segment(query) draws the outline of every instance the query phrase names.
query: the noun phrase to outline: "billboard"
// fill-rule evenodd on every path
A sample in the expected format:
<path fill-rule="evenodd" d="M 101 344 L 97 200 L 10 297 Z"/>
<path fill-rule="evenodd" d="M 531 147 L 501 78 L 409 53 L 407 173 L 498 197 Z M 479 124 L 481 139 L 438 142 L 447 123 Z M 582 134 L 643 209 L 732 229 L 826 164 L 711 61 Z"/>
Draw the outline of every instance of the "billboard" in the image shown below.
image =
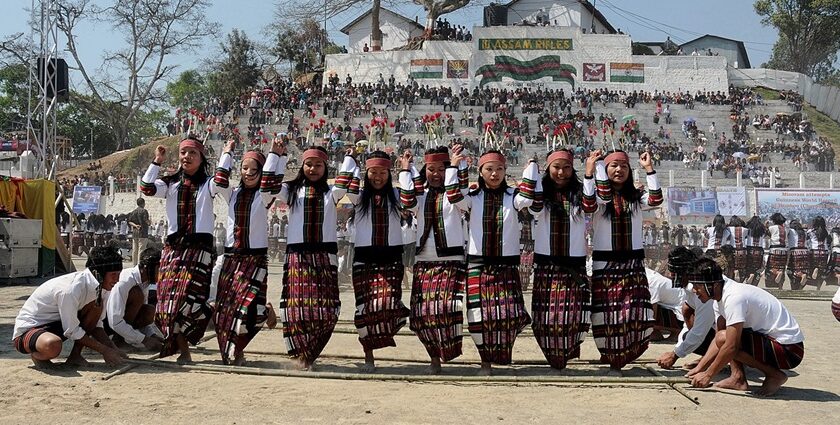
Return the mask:
<path fill-rule="evenodd" d="M 779 212 L 789 220 L 796 218 L 804 224 L 809 223 L 817 216 L 825 217 L 828 229 L 840 225 L 840 190 L 789 189 L 782 190 L 778 189 L 756 189 L 756 211 L 759 216 L 766 219 L 773 213 Z"/>
<path fill-rule="evenodd" d="M 700 188 L 668 187 L 667 190 L 667 202 L 668 216 L 673 217 L 714 217 L 718 212 L 717 198 L 715 189 L 709 188 L 702 189 Z"/>
<path fill-rule="evenodd" d="M 102 186 L 81 186 L 77 185 L 74 187 L 73 200 L 73 213 L 78 214 L 83 213 L 87 215 L 99 213 L 102 189 Z"/>

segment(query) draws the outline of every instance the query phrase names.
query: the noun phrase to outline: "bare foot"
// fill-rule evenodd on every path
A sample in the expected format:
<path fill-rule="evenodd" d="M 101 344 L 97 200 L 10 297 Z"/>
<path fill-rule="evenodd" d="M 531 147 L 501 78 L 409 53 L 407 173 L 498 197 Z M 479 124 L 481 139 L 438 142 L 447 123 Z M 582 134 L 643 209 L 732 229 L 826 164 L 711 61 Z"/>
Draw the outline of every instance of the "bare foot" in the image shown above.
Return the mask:
<path fill-rule="evenodd" d="M 756 395 L 766 397 L 774 395 L 783 385 L 788 379 L 787 375 L 783 371 L 779 371 L 770 375 L 767 375 L 760 389 L 756 391 Z"/>
<path fill-rule="evenodd" d="M 184 352 L 176 359 L 176 363 L 180 365 L 185 365 L 193 363 L 190 352 Z"/>
<path fill-rule="evenodd" d="M 90 363 L 80 355 L 76 356 L 71 356 L 66 359 L 65 364 L 72 367 L 79 368 L 86 368 L 90 366 Z"/>
<path fill-rule="evenodd" d="M 441 373 L 442 371 L 441 362 L 439 358 L 431 358 L 431 360 L 429 368 L 429 373 L 433 375 L 436 375 Z"/>
<path fill-rule="evenodd" d="M 664 341 L 674 343 L 676 343 L 678 340 L 679 331 L 672 331 Z"/>
<path fill-rule="evenodd" d="M 478 373 L 477 375 L 480 376 L 491 376 L 492 374 L 492 365 L 488 362 L 482 362 L 481 364 L 481 368 Z"/>
<path fill-rule="evenodd" d="M 607 373 L 607 376 L 612 377 L 623 377 L 623 373 L 621 369 L 619 368 L 610 367 L 610 368 Z"/>
<path fill-rule="evenodd" d="M 244 354 L 245 353 L 235 353 L 235 357 L 233 363 L 232 361 L 232 365 L 237 366 L 245 366 L 246 364 L 246 360 Z"/>
<path fill-rule="evenodd" d="M 36 369 L 51 369 L 55 367 L 55 364 L 49 360 L 43 360 L 35 359 L 33 356 L 31 359 L 33 362 Z"/>
<path fill-rule="evenodd" d="M 362 373 L 373 373 L 376 368 L 375 363 L 375 359 L 372 351 L 365 351 L 365 364 L 361 368 Z"/>
<path fill-rule="evenodd" d="M 748 383 L 744 377 L 736 377 L 730 376 L 730 377 L 718 382 L 713 385 L 716 388 L 728 389 L 742 391 L 748 391 L 749 389 Z"/>
<path fill-rule="evenodd" d="M 656 342 L 663 341 L 665 338 L 662 333 L 658 330 L 654 329 L 649 338 L 651 342 Z"/>

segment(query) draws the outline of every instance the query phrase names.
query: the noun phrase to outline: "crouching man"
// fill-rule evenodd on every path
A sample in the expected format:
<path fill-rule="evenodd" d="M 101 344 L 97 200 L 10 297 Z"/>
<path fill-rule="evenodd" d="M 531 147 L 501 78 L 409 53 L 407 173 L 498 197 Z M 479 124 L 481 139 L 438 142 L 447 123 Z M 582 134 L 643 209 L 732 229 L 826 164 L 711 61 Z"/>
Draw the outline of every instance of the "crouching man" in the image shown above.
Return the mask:
<path fill-rule="evenodd" d="M 83 348 L 88 347 L 100 353 L 108 365 L 119 365 L 127 355 L 116 348 L 103 329 L 103 291 L 111 290 L 119 278 L 122 267 L 122 257 L 116 248 L 105 246 L 93 248 L 87 261 L 85 270 L 54 278 L 40 285 L 25 302 L 16 318 L 13 334 L 13 345 L 20 353 L 29 354 L 37 367 L 51 366 L 51 360 L 58 357 L 62 350 L 63 341 L 70 339 L 75 343 L 65 363 L 76 366 L 84 366 L 88 364 L 81 354 Z"/>
<path fill-rule="evenodd" d="M 154 323 L 155 315 L 155 306 L 149 303 L 149 291 L 150 285 L 156 284 L 161 255 L 160 250 L 153 248 L 147 248 L 140 255 L 138 266 L 123 270 L 118 281 L 109 294 L 106 309 L 108 325 L 114 334 L 113 339 L 118 345 L 123 342 L 135 347 L 152 351 L 160 351 L 162 344 L 162 336 Z"/>
<path fill-rule="evenodd" d="M 715 342 L 701 361 L 698 372 L 690 376 L 693 387 L 710 387 L 712 378 L 727 365 L 731 365 L 731 377 L 717 383 L 716 387 L 745 391 L 749 389 L 743 366 L 749 366 L 757 369 L 765 375 L 764 382 L 756 394 L 766 396 L 774 395 L 788 379 L 783 370 L 792 369 L 799 365 L 804 355 L 804 336 L 797 322 L 781 302 L 771 294 L 757 287 L 731 281 L 724 282 L 721 268 L 712 260 L 700 259 L 690 268 L 688 279 L 695 293 L 704 303 L 713 300 L 718 301 L 719 315 Z"/>

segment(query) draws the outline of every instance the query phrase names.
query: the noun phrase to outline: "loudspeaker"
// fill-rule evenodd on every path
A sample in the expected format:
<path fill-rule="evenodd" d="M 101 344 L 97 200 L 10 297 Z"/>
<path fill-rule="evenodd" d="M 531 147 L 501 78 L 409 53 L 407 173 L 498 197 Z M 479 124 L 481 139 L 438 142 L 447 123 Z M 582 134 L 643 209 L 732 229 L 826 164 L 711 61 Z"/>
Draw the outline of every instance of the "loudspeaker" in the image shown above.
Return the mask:
<path fill-rule="evenodd" d="M 507 26 L 507 18 L 508 10 L 506 6 L 502 5 L 494 4 L 484 7 L 484 18 L 483 22 L 485 27 L 492 26 Z"/>
<path fill-rule="evenodd" d="M 46 79 L 44 72 L 45 63 L 47 62 L 45 58 L 37 58 L 37 66 L 38 78 L 45 80 L 41 82 L 46 88 L 46 93 L 48 98 L 57 97 L 57 102 L 65 102 L 69 100 L 69 72 L 67 64 L 64 59 L 52 59 L 46 66 Z"/>

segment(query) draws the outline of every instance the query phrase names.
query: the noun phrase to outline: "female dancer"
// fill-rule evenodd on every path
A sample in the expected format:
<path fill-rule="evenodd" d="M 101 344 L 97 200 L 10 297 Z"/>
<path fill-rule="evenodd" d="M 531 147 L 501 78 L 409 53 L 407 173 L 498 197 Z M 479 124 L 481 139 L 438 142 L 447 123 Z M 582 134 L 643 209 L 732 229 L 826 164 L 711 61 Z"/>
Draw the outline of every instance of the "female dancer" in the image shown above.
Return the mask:
<path fill-rule="evenodd" d="M 705 252 L 708 257 L 713 258 L 717 255 L 719 250 L 724 246 L 733 246 L 734 243 L 732 235 L 726 224 L 724 217 L 718 214 L 714 218 L 711 226 L 706 228 L 706 234 L 707 244 Z"/>
<path fill-rule="evenodd" d="M 828 266 L 827 279 L 830 283 L 837 285 L 836 284 L 840 283 L 840 227 L 834 227 L 831 231 L 831 252 Z"/>
<path fill-rule="evenodd" d="M 523 200 L 533 198 L 536 180 L 523 181 L 520 190 L 522 195 L 517 198 L 505 179 L 506 159 L 499 151 L 491 150 L 480 156 L 478 163 L 479 176 L 477 189 L 465 196 L 458 190 L 459 180 L 457 169 L 448 168 L 446 172 L 446 184 L 450 199 L 463 211 L 469 214 L 468 228 L 469 232 L 468 249 L 467 314 L 469 330 L 478 349 L 481 359 L 481 374 L 490 375 L 492 364 L 510 364 L 513 345 L 518 334 L 531 320 L 525 308 L 519 271 L 520 253 L 519 247 L 520 229 L 517 211 L 525 207 Z M 459 151 L 452 157 L 452 162 L 461 165 L 465 160 L 464 153 Z"/>
<path fill-rule="evenodd" d="M 810 255 L 808 247 L 807 233 L 797 218 L 790 222 L 790 229 L 792 232 L 792 236 L 789 242 L 789 257 L 787 271 L 787 275 L 790 281 L 791 289 L 796 290 L 803 288 L 812 270 L 810 260 Z"/>
<path fill-rule="evenodd" d="M 746 245 L 747 257 L 747 261 L 744 270 L 744 275 L 746 276 L 745 283 L 753 285 L 758 285 L 761 275 L 760 271 L 764 269 L 764 250 L 766 241 L 767 229 L 758 216 L 754 216 L 748 221 L 746 226 L 749 234 Z"/>
<path fill-rule="evenodd" d="M 745 222 L 737 216 L 731 216 L 728 230 L 732 236 L 734 252 L 730 267 L 732 269 L 727 276 L 733 276 L 736 281 L 742 282 L 745 277 L 744 272 L 747 268 L 748 258 L 747 244 L 749 239 L 750 234 Z"/>
<path fill-rule="evenodd" d="M 431 360 L 430 371 L 435 374 L 441 372 L 441 362 L 447 362 L 462 355 L 463 296 L 466 277 L 466 268 L 464 260 L 464 234 L 461 212 L 450 200 L 453 195 L 467 190 L 468 177 L 466 164 L 452 163 L 447 147 L 438 147 L 427 150 L 424 156 L 424 165 L 419 174 L 414 167 L 406 162 L 411 160 L 410 153 L 400 158 L 402 170 L 399 175 L 401 202 L 404 209 L 412 211 L 417 221 L 416 261 L 414 265 L 410 307 L 410 329 L 415 332 L 425 348 Z M 445 170 L 454 164 L 463 166 L 457 169 L 460 178 L 456 187 L 448 192 L 444 185 Z M 457 144 L 452 150 L 456 156 L 464 148 Z M 419 182 L 420 192 L 416 191 L 415 180 Z"/>
<path fill-rule="evenodd" d="M 648 151 L 640 155 L 639 163 L 647 173 L 647 193 L 636 188 L 631 177 L 628 154 L 620 150 L 612 151 L 600 162 L 602 152 L 596 149 L 586 160 L 583 207 L 586 212 L 595 211 L 592 217 L 593 259 L 592 290 L 592 319 L 593 335 L 604 362 L 610 364 L 610 375 L 621 375 L 621 368 L 641 355 L 648 347 L 654 321 L 644 263 L 644 253 L 642 245 L 642 205 L 657 206 L 664 200 Z"/>
<path fill-rule="evenodd" d="M 284 337 L 289 355 L 298 359 L 301 370 L 312 370 L 314 363 L 330 339 L 338 319 L 340 308 L 337 267 L 337 205 L 347 192 L 352 180 L 352 167 L 355 163 L 351 157 L 346 157 L 333 187 L 328 186 L 328 153 L 323 147 L 311 147 L 303 151 L 300 170 L 293 180 L 283 183 L 278 200 L 288 205 L 289 214 L 282 294 L 280 304 L 280 318 L 283 323 Z"/>
<path fill-rule="evenodd" d="M 768 227 L 769 253 L 766 266 L 765 277 L 765 286 L 769 288 L 777 288 L 781 289 L 783 285 L 788 258 L 788 249 L 791 245 L 791 241 L 796 237 L 794 232 L 785 225 L 786 219 L 782 214 L 777 212 L 770 216 L 770 220 L 773 224 Z"/>
<path fill-rule="evenodd" d="M 180 352 L 178 361 L 182 363 L 192 362 L 188 344 L 196 344 L 203 335 L 211 313 L 206 303 L 209 294 L 212 266 L 214 262 L 213 235 L 213 199 L 218 192 L 218 187 L 211 182 L 204 146 L 198 139 L 190 137 L 180 141 L 178 153 L 179 168 L 175 174 L 161 178 L 157 177 L 167 153 L 165 146 L 157 146 L 154 160 L 141 180 L 140 189 L 144 195 L 166 199 L 166 213 L 169 224 L 165 246 L 162 252 L 157 289 L 156 322 L 165 337 L 160 356 L 168 356 Z M 230 169 L 231 155 L 223 155 L 219 162 L 219 168 Z"/>
<path fill-rule="evenodd" d="M 832 243 L 832 235 L 827 231 L 825 219 L 821 216 L 818 216 L 813 219 L 811 228 L 807 232 L 810 266 L 806 280 L 806 284 L 810 283 L 817 287 L 817 291 L 821 288 L 822 284 L 826 282 L 830 273 L 829 264 L 829 255 L 831 251 Z"/>
<path fill-rule="evenodd" d="M 359 333 L 359 339 L 365 353 L 364 372 L 372 372 L 375 368 L 374 350 L 390 346 L 397 346 L 393 336 L 405 325 L 410 312 L 401 301 L 402 290 L 401 285 L 405 273 L 402 258 L 403 242 L 401 224 L 401 207 L 397 193 L 392 184 L 391 170 L 392 165 L 388 155 L 382 151 L 374 151 L 367 156 L 364 186 L 360 191 L 358 187 L 358 169 L 353 161 L 344 172 L 354 176 L 347 195 L 355 207 L 355 247 L 353 273 L 353 283 L 356 302 L 355 325 Z"/>
<path fill-rule="evenodd" d="M 232 356 L 234 365 L 244 365 L 244 349 L 266 323 L 272 329 L 277 322 L 271 306 L 266 300 L 268 268 L 267 247 L 267 212 L 274 200 L 277 189 L 282 181 L 286 163 L 285 147 L 279 139 L 274 140 L 272 150 L 267 159 L 262 153 L 255 151 L 246 152 L 242 157 L 240 186 L 232 190 L 229 183 L 230 169 L 218 168 L 214 180 L 220 194 L 228 203 L 228 211 L 224 257 L 219 277 L 214 316 L 214 321 L 223 363 L 228 365 Z M 235 141 L 228 141 L 221 156 L 231 156 Z"/>
<path fill-rule="evenodd" d="M 530 205 L 529 211 L 535 218 L 535 264 L 532 309 L 533 318 L 532 327 L 538 343 L 551 367 L 557 370 L 563 370 L 569 360 L 580 357 L 580 346 L 590 326 L 590 283 L 586 273 L 586 227 L 582 207 L 582 184 L 573 168 L 574 162 L 573 152 L 566 150 L 560 150 L 547 155 L 547 168 L 542 177 L 538 176 L 537 162 L 531 162 L 525 170 L 522 181 L 536 181 L 536 191 L 533 201 L 519 192 L 524 204 Z"/>

